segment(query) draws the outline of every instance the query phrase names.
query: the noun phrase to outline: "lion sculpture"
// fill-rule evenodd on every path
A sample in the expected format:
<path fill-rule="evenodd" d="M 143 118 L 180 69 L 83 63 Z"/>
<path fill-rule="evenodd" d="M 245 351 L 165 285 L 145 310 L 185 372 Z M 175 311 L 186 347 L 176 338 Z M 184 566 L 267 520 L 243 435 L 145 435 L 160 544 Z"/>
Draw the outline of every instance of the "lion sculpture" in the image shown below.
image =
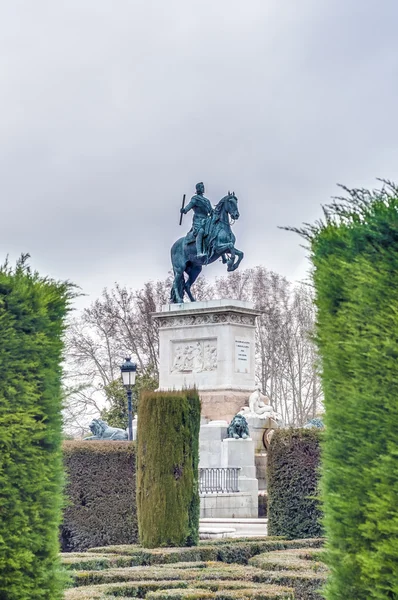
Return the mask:
<path fill-rule="evenodd" d="M 108 426 L 106 422 L 100 419 L 93 419 L 89 426 L 90 429 L 93 434 L 94 435 L 84 438 L 86 440 L 111 440 L 124 441 L 128 439 L 127 432 L 122 429 Z"/>
<path fill-rule="evenodd" d="M 227 437 L 229 438 L 242 439 L 246 439 L 250 437 L 249 432 L 248 423 L 245 417 L 239 413 L 234 416 L 229 425 L 227 431 Z"/>

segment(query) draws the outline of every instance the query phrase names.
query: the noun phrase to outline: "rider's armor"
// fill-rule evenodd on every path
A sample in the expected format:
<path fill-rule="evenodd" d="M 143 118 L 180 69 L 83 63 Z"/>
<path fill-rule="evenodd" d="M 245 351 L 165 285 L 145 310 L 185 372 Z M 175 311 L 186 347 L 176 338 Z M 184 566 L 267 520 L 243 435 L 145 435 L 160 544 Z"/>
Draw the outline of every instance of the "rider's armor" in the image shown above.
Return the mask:
<path fill-rule="evenodd" d="M 203 251 L 203 239 L 205 231 L 206 222 L 213 212 L 212 206 L 209 200 L 200 194 L 195 194 L 189 203 L 182 212 L 186 213 L 192 209 L 194 213 L 192 228 L 188 235 L 188 242 L 192 235 L 192 242 L 196 238 L 196 249 L 198 257 L 203 257 L 207 255 Z"/>

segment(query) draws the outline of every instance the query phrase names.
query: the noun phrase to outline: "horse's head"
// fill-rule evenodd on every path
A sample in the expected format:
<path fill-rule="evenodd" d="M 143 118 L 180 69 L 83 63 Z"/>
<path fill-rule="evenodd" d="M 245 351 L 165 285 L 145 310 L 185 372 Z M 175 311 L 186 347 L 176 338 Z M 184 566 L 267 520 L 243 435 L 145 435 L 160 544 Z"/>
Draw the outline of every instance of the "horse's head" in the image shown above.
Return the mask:
<path fill-rule="evenodd" d="M 230 215 L 233 220 L 237 220 L 240 215 L 238 208 L 238 200 L 234 192 L 228 192 L 228 194 L 220 200 L 216 207 L 215 211 L 221 213 L 222 209 Z"/>
<path fill-rule="evenodd" d="M 234 192 L 228 194 L 228 203 L 227 210 L 233 220 L 237 220 L 239 218 L 240 214 L 238 208 L 238 200 Z"/>

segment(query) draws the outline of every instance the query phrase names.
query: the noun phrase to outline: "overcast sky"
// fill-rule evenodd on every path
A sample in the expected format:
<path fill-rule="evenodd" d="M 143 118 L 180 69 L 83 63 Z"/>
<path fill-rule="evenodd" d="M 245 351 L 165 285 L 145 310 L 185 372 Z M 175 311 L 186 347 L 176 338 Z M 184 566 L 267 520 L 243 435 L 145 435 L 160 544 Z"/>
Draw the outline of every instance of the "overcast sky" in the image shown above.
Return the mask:
<path fill-rule="evenodd" d="M 192 217 L 186 215 L 182 229 L 178 225 L 182 194 L 193 195 L 196 181 L 205 181 L 207 197 L 215 204 L 230 188 L 238 195 L 241 218 L 234 226 L 238 247 L 246 253 L 242 267 L 261 264 L 292 279 L 305 276 L 306 261 L 299 237 L 277 229 L 277 225 L 297 225 L 320 217 L 320 205 L 337 192 L 336 182 L 363 187 L 374 186 L 376 176 L 398 180 L 398 3 L 394 0 L 17 0 L 3 0 L 0 10 L 0 258 L 30 252 L 32 266 L 51 276 L 76 282 L 93 299 L 116 281 L 136 288 L 149 279 L 165 278 L 170 267 L 169 250 L 174 240 L 189 229 Z M 204 270 L 209 277 L 226 272 L 219 263 Z"/>

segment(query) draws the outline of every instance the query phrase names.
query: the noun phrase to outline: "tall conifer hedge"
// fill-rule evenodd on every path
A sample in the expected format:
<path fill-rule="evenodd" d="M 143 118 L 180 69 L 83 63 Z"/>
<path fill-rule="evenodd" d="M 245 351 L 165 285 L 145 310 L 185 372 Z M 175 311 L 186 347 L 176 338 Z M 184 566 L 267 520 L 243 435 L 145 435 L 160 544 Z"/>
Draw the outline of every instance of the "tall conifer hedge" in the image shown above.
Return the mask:
<path fill-rule="evenodd" d="M 268 534 L 272 536 L 281 536 L 290 539 L 317 537 L 322 536 L 322 528 L 320 522 L 321 514 L 319 506 L 319 490 L 320 442 L 322 433 L 318 428 L 276 429 L 270 445 L 267 460 L 268 518 Z"/>
<path fill-rule="evenodd" d="M 141 544 L 145 547 L 176 546 L 197 545 L 199 537 L 199 501 L 198 478 L 199 453 L 200 403 L 196 390 L 185 390 L 180 392 L 148 392 L 143 394 L 138 405 L 137 458 L 137 500 L 139 535 Z"/>
<path fill-rule="evenodd" d="M 75 440 L 63 442 L 63 456 L 67 479 L 65 494 L 67 501 L 63 516 L 61 531 L 61 547 L 63 552 L 77 552 L 93 547 L 137 543 L 138 534 L 135 487 L 136 483 L 135 444 L 114 440 L 94 441 Z"/>
<path fill-rule="evenodd" d="M 317 340 L 322 363 L 322 374 L 326 408 L 322 482 L 326 533 L 328 541 L 328 563 L 332 571 L 326 592 L 327 600 L 361 600 L 398 598 L 398 188 L 386 181 L 382 191 L 348 190 L 347 198 L 338 200 L 326 208 L 324 221 L 298 231 L 310 241 L 318 312 L 317 323 Z"/>
<path fill-rule="evenodd" d="M 61 454 L 61 396 L 60 391 L 64 322 L 67 311 L 69 291 L 68 284 L 59 284 L 31 273 L 22 258 L 14 271 L 5 266 L 0 269 L 0 597 L 9 600 L 56 600 L 63 595 L 58 563 L 58 536 L 61 512 L 63 472 Z"/>

